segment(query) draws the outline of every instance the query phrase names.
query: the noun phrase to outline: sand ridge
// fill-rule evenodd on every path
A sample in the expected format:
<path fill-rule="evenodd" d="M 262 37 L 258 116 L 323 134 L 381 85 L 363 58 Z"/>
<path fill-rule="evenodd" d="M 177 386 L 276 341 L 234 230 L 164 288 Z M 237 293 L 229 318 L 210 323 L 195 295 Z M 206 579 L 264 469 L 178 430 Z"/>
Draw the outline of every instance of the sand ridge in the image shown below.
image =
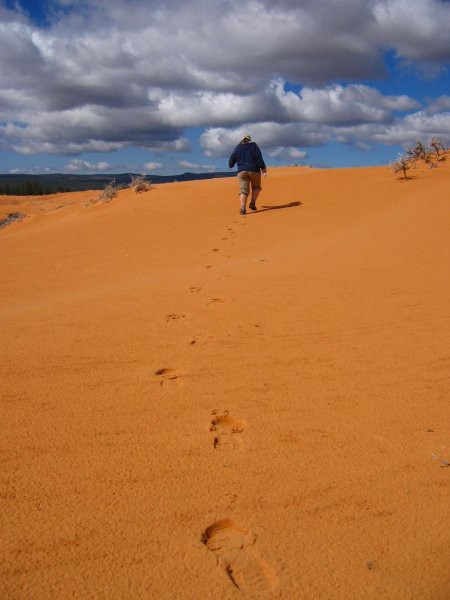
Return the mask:
<path fill-rule="evenodd" d="M 14 598 L 158 598 L 171 600 L 255 597 L 312 600 L 370 599 L 445 600 L 448 596 L 449 365 L 449 165 L 443 160 L 437 169 L 417 168 L 406 182 L 394 178 L 387 168 L 327 170 L 288 168 L 271 169 L 255 212 L 242 218 L 238 213 L 237 182 L 231 179 L 165 184 L 139 196 L 125 189 L 109 204 L 88 204 L 92 191 L 42 199 L 0 197 L 0 211 L 21 210 L 31 216 L 0 231 L 2 266 L 1 328 L 2 332 L 2 483 L 1 597 Z"/>

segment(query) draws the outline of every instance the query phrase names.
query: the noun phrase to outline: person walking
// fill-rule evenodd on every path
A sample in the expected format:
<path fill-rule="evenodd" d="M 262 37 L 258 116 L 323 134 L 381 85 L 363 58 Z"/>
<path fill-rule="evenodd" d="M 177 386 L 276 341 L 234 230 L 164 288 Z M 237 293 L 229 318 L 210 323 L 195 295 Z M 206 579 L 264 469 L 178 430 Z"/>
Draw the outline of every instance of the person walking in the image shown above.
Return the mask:
<path fill-rule="evenodd" d="M 249 206 L 250 210 L 257 210 L 256 201 L 261 190 L 261 172 L 265 177 L 267 174 L 267 169 L 260 149 L 256 143 L 251 141 L 251 136 L 247 133 L 234 150 L 229 159 L 229 168 L 232 169 L 237 163 L 238 171 L 238 176 L 240 184 L 240 214 L 245 216 L 247 200 L 251 190 L 251 200 Z"/>

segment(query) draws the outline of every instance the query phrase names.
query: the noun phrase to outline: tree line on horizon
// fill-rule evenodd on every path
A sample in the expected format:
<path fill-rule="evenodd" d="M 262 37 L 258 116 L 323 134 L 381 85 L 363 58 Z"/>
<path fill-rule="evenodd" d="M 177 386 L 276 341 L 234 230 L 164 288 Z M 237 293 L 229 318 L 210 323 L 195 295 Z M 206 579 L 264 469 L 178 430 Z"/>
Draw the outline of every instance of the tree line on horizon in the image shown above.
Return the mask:
<path fill-rule="evenodd" d="M 59 185 L 53 187 L 46 185 L 44 186 L 35 181 L 26 180 L 26 182 L 15 185 L 7 182 L 5 185 L 0 184 L 0 195 L 29 196 L 50 195 L 60 193 L 71 192 L 72 188 Z"/>
<path fill-rule="evenodd" d="M 39 174 L 34 175 L 20 174 L 0 174 L 0 195 L 34 196 L 101 189 L 114 181 L 115 185 L 128 187 L 135 177 L 143 177 L 132 173 L 106 174 L 56 174 Z M 230 177 L 236 175 L 232 172 L 196 173 L 187 172 L 176 175 L 151 175 L 152 183 L 158 184 L 179 181 L 186 181 L 219 177 Z"/>

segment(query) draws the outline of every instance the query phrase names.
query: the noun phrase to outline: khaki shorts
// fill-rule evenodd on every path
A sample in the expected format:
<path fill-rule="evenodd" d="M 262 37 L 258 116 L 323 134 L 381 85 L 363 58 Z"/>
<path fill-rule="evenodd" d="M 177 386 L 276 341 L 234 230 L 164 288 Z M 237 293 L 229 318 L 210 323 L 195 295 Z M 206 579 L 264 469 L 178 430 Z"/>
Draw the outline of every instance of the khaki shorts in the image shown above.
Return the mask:
<path fill-rule="evenodd" d="M 242 171 L 238 173 L 240 185 L 240 194 L 243 195 L 248 196 L 250 192 L 250 186 L 251 184 L 252 191 L 257 190 L 261 190 L 261 173 L 259 172 Z"/>

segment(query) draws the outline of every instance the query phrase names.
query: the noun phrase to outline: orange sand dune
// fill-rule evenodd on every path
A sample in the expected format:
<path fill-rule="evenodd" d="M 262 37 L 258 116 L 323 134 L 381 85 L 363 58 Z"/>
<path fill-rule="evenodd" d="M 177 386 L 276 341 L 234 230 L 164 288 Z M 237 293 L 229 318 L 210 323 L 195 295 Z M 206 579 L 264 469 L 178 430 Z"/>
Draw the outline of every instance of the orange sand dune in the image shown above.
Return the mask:
<path fill-rule="evenodd" d="M 31 216 L 0 231 L 2 360 L 1 597 L 27 600 L 80 598 L 179 600 L 274 598 L 298 600 L 447 600 L 449 596 L 449 467 L 450 165 L 448 160 L 435 169 L 417 168 L 407 182 L 393 177 L 387 168 L 327 170 L 284 168 L 270 170 L 257 213 L 239 217 L 236 180 L 228 179 L 162 185 L 140 196 L 126 189 L 111 204 L 87 204 L 94 192 L 39 199 L 0 199 L 0 214 L 20 210 Z"/>

